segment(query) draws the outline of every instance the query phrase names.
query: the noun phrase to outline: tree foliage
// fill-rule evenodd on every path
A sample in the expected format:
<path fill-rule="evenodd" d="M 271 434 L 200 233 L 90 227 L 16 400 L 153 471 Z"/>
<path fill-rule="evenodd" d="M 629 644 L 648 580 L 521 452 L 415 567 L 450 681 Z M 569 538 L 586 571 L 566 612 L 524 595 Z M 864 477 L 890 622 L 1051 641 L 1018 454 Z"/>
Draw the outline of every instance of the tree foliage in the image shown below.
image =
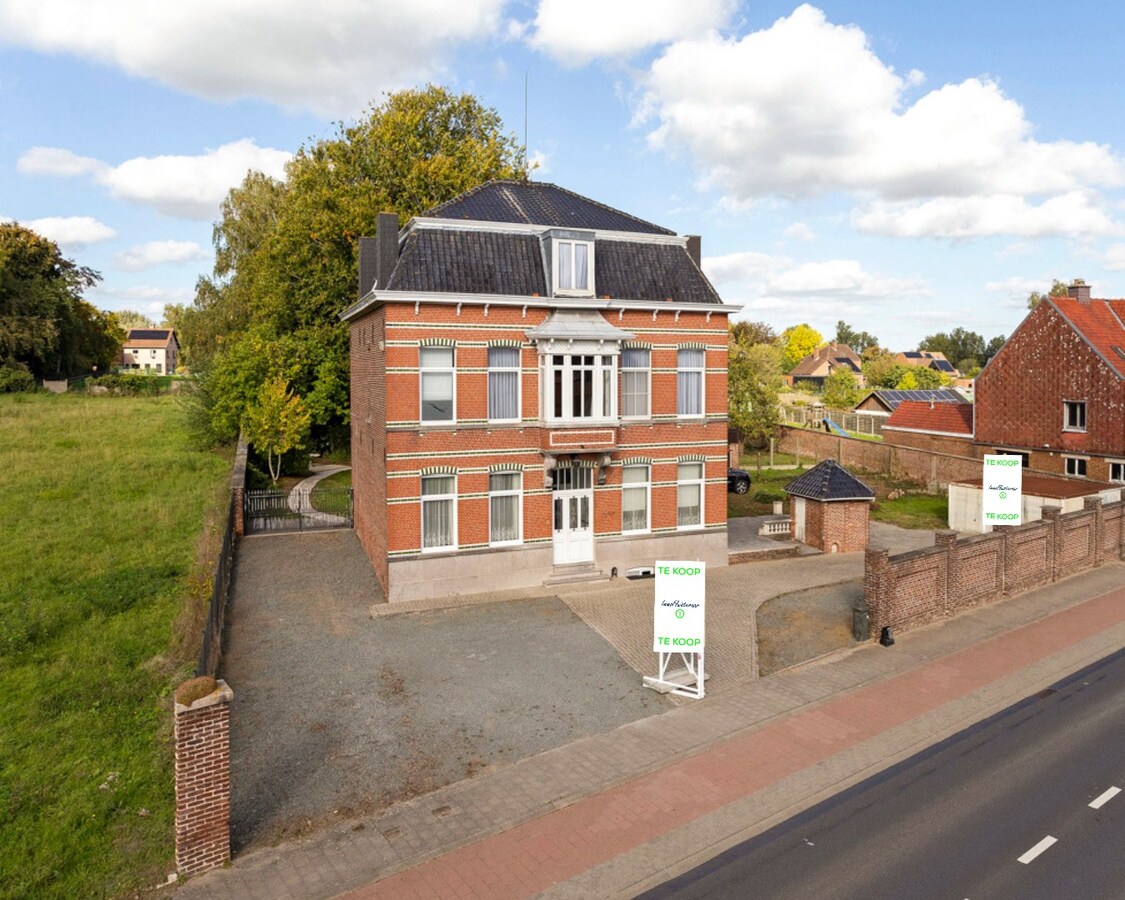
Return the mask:
<path fill-rule="evenodd" d="M 769 325 L 763 322 L 738 321 L 730 324 L 730 341 L 748 347 L 758 344 L 767 343 L 771 344 L 777 341 L 778 336 L 775 330 Z"/>
<path fill-rule="evenodd" d="M 1058 279 L 1054 279 L 1051 287 L 1046 294 L 1036 291 L 1032 291 L 1027 298 L 1027 308 L 1031 310 L 1035 309 L 1043 300 L 1049 297 L 1064 297 L 1068 296 L 1068 285 Z"/>
<path fill-rule="evenodd" d="M 822 399 L 825 406 L 831 409 L 852 409 L 862 399 L 862 393 L 857 379 L 852 371 L 845 367 L 837 367 L 824 380 L 823 384 Z"/>
<path fill-rule="evenodd" d="M 89 371 L 94 366 L 108 371 L 120 348 L 123 335 L 110 314 L 99 311 L 82 298 L 82 293 L 101 280 L 98 273 L 63 256 L 55 243 L 16 223 L 0 223 L 0 365 L 40 377 L 64 377 Z"/>
<path fill-rule="evenodd" d="M 280 472 L 281 458 L 285 453 L 304 448 L 311 417 L 301 398 L 292 392 L 284 378 L 277 376 L 260 383 L 254 402 L 248 405 L 243 415 L 242 427 L 247 440 L 254 448 L 265 455 L 272 481 L 276 484 Z"/>
<path fill-rule="evenodd" d="M 778 394 L 784 383 L 781 368 L 781 352 L 767 325 L 759 329 L 737 327 L 746 324 L 753 326 L 761 323 L 740 323 L 732 324 L 730 331 L 728 367 L 728 404 L 731 425 L 741 433 L 743 441 L 752 446 L 764 446 L 774 434 L 779 423 Z"/>
<path fill-rule="evenodd" d="M 217 256 L 213 276 L 199 279 L 193 305 L 176 313 L 186 361 L 203 379 L 200 397 L 208 407 L 208 420 L 216 439 L 233 438 L 248 403 L 265 380 L 280 375 L 305 399 L 311 417 L 313 438 L 320 447 L 346 443 L 348 416 L 348 332 L 337 316 L 356 299 L 358 237 L 373 233 L 377 214 L 395 211 L 401 223 L 490 179 L 523 177 L 523 158 L 515 137 L 504 133 L 499 115 L 470 95 L 431 86 L 392 94 L 355 124 L 341 125 L 334 136 L 303 147 L 288 165 L 284 183 L 254 172 L 228 194 L 212 236 Z"/>
<path fill-rule="evenodd" d="M 788 373 L 804 358 L 825 344 L 822 335 L 806 323 L 801 323 L 784 330 L 778 339 L 781 348 L 783 372 Z"/>
<path fill-rule="evenodd" d="M 836 327 L 835 342 L 846 345 L 852 349 L 855 353 L 861 355 L 870 348 L 877 347 L 879 343 L 878 338 L 865 331 L 857 331 L 842 320 L 838 320 Z"/>
<path fill-rule="evenodd" d="M 119 328 L 127 334 L 131 329 L 149 329 L 157 327 L 155 322 L 149 317 L 137 311 L 126 309 L 112 312 L 113 318 Z"/>
<path fill-rule="evenodd" d="M 904 371 L 899 381 L 894 387 L 901 390 L 933 389 L 950 386 L 952 382 L 946 375 L 931 368 L 920 366 L 904 367 Z"/>

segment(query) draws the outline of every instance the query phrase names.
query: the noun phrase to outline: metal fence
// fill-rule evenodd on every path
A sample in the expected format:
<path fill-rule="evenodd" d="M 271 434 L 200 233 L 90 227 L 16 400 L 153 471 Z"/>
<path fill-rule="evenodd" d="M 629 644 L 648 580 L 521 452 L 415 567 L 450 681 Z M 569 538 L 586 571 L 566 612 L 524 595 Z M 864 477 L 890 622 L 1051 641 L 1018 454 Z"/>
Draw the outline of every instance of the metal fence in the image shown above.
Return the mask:
<path fill-rule="evenodd" d="M 244 512 L 246 534 L 269 532 L 289 532 L 353 527 L 353 497 L 351 488 L 315 488 L 307 491 L 262 490 L 246 491 Z"/>
<path fill-rule="evenodd" d="M 233 565 L 234 549 L 234 528 L 236 495 L 232 493 L 226 517 L 220 554 L 217 560 L 213 580 L 211 597 L 203 630 L 202 640 L 197 667 L 197 675 L 216 675 L 221 652 L 222 633 Z"/>
<path fill-rule="evenodd" d="M 830 410 L 820 406 L 807 407 L 781 406 L 781 420 L 783 424 L 805 427 L 823 428 L 823 419 L 828 418 L 845 431 L 863 435 L 880 436 L 887 417 L 879 414 L 844 410 Z"/>

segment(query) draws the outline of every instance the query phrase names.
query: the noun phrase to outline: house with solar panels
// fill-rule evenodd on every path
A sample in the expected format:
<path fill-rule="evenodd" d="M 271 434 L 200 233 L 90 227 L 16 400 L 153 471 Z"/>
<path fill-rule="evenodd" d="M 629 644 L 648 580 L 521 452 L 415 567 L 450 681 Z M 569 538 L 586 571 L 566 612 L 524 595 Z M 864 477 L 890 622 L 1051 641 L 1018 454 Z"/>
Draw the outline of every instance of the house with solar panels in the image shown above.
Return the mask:
<path fill-rule="evenodd" d="M 148 374 L 174 374 L 178 365 L 178 343 L 173 329 L 131 329 L 124 342 L 118 364 L 120 370 Z"/>
<path fill-rule="evenodd" d="M 851 372 L 855 377 L 858 385 L 863 386 L 865 381 L 862 371 L 862 359 L 848 345 L 832 342 L 816 350 L 798 362 L 791 372 L 786 377 L 786 381 L 791 387 L 801 383 L 813 385 L 817 390 L 822 389 L 825 379 L 838 369 L 843 368 Z"/>
<path fill-rule="evenodd" d="M 981 453 L 1018 453 L 1026 466 L 1039 471 L 1106 482 L 1125 483 L 1125 299 L 1092 299 L 1090 285 L 1075 279 L 1065 297 L 1047 297 L 1031 311 L 976 379 L 975 440 Z"/>
<path fill-rule="evenodd" d="M 700 268 L 700 238 L 682 235 L 551 184 L 495 180 L 400 226 L 394 214 L 379 215 L 375 237 L 359 240 L 359 300 L 341 315 L 350 325 L 352 462 L 356 529 L 390 601 L 608 578 L 665 559 L 700 559 L 713 566 L 726 564 L 727 386 L 727 316 L 739 307 L 724 304 Z"/>
<path fill-rule="evenodd" d="M 945 357 L 943 353 L 935 351 L 918 350 L 898 353 L 894 361 L 899 365 L 928 368 L 932 369 L 952 379 L 960 378 L 960 372 Z"/>
<path fill-rule="evenodd" d="M 856 412 L 868 412 L 888 416 L 895 412 L 899 405 L 905 401 L 930 404 L 963 404 L 972 402 L 961 392 L 951 388 L 941 388 L 939 389 L 879 389 L 868 392 L 854 408 Z"/>

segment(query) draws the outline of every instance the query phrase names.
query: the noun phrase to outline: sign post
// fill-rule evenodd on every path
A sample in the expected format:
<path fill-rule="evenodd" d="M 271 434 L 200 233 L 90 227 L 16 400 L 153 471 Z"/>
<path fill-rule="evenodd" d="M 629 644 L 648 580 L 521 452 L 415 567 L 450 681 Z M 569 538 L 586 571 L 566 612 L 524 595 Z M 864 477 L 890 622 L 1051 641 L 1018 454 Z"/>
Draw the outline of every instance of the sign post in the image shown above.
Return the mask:
<path fill-rule="evenodd" d="M 988 526 L 1022 524 L 1022 457 L 1014 455 L 984 455 L 983 460 L 982 503 L 982 523 L 986 531 Z"/>
<path fill-rule="evenodd" d="M 699 699 L 704 697 L 705 599 L 705 563 L 698 561 L 656 561 L 653 650 L 658 654 L 658 675 L 643 677 L 643 684 L 659 692 Z M 674 654 L 680 654 L 683 666 L 670 671 L 669 664 Z"/>

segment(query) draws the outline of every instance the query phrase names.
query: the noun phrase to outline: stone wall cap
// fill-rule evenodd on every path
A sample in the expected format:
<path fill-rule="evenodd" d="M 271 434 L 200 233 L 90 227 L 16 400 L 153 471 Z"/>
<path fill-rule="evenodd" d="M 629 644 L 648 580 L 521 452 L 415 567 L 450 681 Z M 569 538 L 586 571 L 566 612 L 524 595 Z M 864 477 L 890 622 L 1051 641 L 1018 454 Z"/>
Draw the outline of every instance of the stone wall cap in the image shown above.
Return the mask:
<path fill-rule="evenodd" d="M 220 703 L 229 703 L 233 698 L 233 691 L 223 679 L 216 679 L 217 688 L 211 693 L 198 699 L 186 706 L 174 701 L 174 711 L 176 715 L 216 705 Z"/>

